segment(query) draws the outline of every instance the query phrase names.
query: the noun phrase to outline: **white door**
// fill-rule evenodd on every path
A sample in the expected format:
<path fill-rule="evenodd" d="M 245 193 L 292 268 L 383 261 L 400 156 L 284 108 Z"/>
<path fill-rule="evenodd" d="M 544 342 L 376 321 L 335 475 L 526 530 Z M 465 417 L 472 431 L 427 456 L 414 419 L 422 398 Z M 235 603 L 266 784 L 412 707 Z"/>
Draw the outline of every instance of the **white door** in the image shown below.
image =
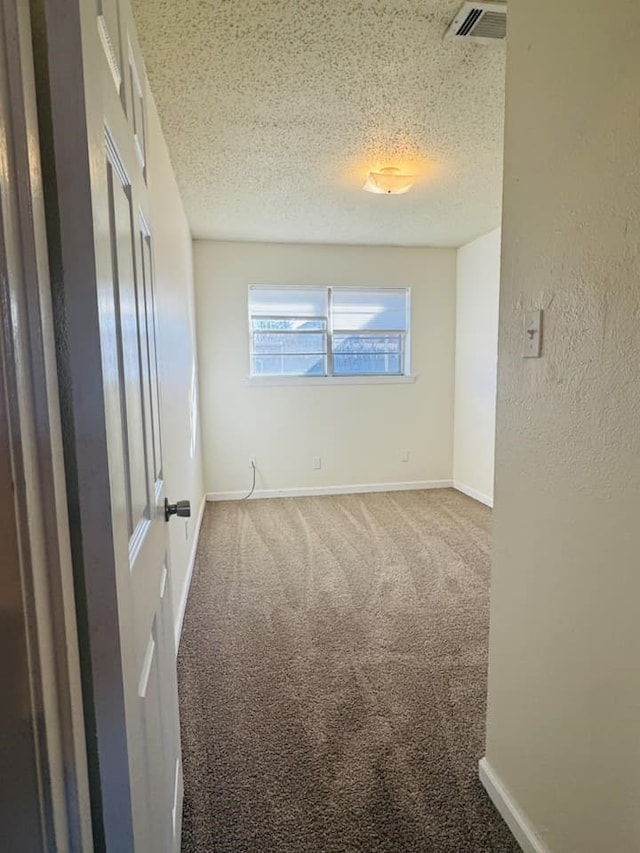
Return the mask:
<path fill-rule="evenodd" d="M 171 851 L 179 848 L 181 789 L 179 732 L 173 624 L 167 560 L 167 543 L 156 345 L 156 321 L 152 251 L 152 215 L 148 203 L 143 70 L 128 3 L 103 0 L 95 10 L 103 94 L 105 187 L 102 196 L 104 231 L 98 231 L 98 275 L 103 284 L 100 324 L 105 347 L 105 365 L 117 371 L 106 395 L 113 517 L 117 564 L 129 757 L 136 851 Z"/>
<path fill-rule="evenodd" d="M 67 451 L 73 459 L 70 489 L 77 494 L 77 517 L 84 538 L 76 545 L 87 591 L 86 637 L 90 648 L 90 698 L 95 716 L 94 799 L 101 807 L 105 849 L 155 853 L 180 849 L 182 789 L 176 670 L 165 514 L 165 491 L 159 409 L 153 255 L 153 212 L 149 207 L 144 69 L 127 0 L 44 0 L 47 11 L 48 65 L 59 212 L 65 344 L 69 371 L 70 425 L 75 433 Z M 104 537 L 104 551 L 112 545 L 111 558 L 87 551 Z M 109 492 L 107 504 L 99 486 L 102 462 Z M 95 364 L 91 359 L 97 333 L 100 342 Z M 100 511 L 108 534 L 99 526 Z M 94 409 L 86 401 L 94 394 Z"/>

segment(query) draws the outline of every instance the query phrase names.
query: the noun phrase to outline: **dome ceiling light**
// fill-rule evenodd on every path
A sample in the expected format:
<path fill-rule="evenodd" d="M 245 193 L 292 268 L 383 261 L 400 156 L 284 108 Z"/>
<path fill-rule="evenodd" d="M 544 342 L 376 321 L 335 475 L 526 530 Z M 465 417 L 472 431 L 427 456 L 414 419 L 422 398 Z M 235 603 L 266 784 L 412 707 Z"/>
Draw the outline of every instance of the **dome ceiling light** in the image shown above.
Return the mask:
<path fill-rule="evenodd" d="M 402 194 L 408 192 L 411 188 L 416 180 L 416 176 L 402 173 L 400 169 L 396 167 L 386 167 L 376 171 L 369 172 L 367 179 L 363 187 L 364 190 L 372 193 L 383 194 Z"/>

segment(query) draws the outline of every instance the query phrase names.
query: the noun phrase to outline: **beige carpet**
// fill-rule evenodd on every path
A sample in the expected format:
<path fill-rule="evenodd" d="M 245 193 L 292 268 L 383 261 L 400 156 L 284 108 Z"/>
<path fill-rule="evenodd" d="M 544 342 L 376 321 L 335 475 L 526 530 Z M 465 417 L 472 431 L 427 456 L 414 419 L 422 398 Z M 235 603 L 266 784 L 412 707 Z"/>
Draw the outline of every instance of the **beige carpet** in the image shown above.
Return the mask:
<path fill-rule="evenodd" d="M 179 657 L 179 676 L 185 791 L 183 846 L 184 853 L 405 853 L 514 853 L 519 850 L 477 780 L 477 763 L 483 752 L 488 628 L 488 590 L 491 514 L 487 508 L 451 490 L 212 504 L 206 509 Z"/>

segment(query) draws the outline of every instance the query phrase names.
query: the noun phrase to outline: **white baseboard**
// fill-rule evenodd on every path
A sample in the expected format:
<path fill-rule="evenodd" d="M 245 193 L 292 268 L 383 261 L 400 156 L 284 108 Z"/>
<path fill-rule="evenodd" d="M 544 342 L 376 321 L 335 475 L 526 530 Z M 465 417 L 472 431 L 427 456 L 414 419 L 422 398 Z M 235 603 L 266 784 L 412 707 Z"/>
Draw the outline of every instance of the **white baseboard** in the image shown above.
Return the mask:
<path fill-rule="evenodd" d="M 439 489 L 450 488 L 454 485 L 451 480 L 438 480 L 436 481 L 415 481 L 396 483 L 366 484 L 359 484 L 339 486 L 327 486 L 281 489 L 277 490 L 257 490 L 251 499 L 263 499 L 328 495 L 356 494 L 360 493 Z M 211 502 L 241 500 L 247 492 L 235 492 L 215 492 L 206 494 L 206 499 Z"/>
<path fill-rule="evenodd" d="M 184 619 L 188 597 L 190 587 L 194 569 L 199 537 L 207 496 L 205 495 L 202 499 L 195 526 L 193 540 L 182 591 L 178 611 L 175 618 L 175 650 L 177 655 Z"/>
<path fill-rule="evenodd" d="M 479 762 L 479 773 L 480 779 L 486 791 L 524 853 L 552 853 L 549 849 L 537 835 L 513 798 L 502 784 L 499 778 L 485 757 Z"/>
<path fill-rule="evenodd" d="M 475 489 L 460 482 L 461 481 L 453 480 L 453 487 L 457 490 L 474 499 L 492 508 L 493 508 L 493 498 L 486 495 Z"/>

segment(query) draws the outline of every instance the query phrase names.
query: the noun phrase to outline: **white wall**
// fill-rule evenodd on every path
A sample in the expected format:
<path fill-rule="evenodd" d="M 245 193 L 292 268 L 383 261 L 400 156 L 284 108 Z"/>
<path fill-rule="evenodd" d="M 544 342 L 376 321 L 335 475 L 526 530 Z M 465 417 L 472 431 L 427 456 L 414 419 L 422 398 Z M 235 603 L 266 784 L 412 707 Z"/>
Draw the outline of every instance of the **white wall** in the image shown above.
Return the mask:
<path fill-rule="evenodd" d="M 235 243 L 195 242 L 194 249 L 206 491 L 212 493 L 247 492 L 252 479 L 247 460 L 257 457 L 259 491 L 368 484 L 452 480 L 453 386 L 455 321 L 455 251 L 446 249 L 411 249 Z M 282 387 L 253 387 L 245 383 L 249 372 L 247 310 L 247 293 L 249 284 L 299 284 L 412 287 L 412 370 L 419 376 L 414 384 Z M 322 470 L 311 470 L 311 456 L 322 456 Z M 410 450 L 410 462 L 400 462 L 400 449 Z"/>
<path fill-rule="evenodd" d="M 158 350 L 161 393 L 160 408 L 164 472 L 167 496 L 171 500 L 190 499 L 193 517 L 189 520 L 173 518 L 169 526 L 171 583 L 175 617 L 178 624 L 182 615 L 189 571 L 193 555 L 198 517 L 204 495 L 198 409 L 197 358 L 196 353 L 191 235 L 175 180 L 153 98 L 148 91 L 149 191 L 154 220 L 151 224 L 158 317 Z"/>
<path fill-rule="evenodd" d="M 605 5 L 574 0 L 510 0 L 507 79 L 506 150 L 499 357 L 494 562 L 493 566 L 487 741 L 487 761 L 544 844 L 536 849 L 560 853 L 631 853 L 640 849 L 640 185 L 638 82 L 640 78 L 640 5 L 634 0 L 613 0 Z M 545 308 L 543 354 L 539 360 L 522 359 L 523 310 Z"/>
<path fill-rule="evenodd" d="M 497 353 L 500 270 L 500 228 L 458 249 L 457 273 L 454 456 L 454 480 L 456 487 L 489 505 L 493 504 Z"/>

